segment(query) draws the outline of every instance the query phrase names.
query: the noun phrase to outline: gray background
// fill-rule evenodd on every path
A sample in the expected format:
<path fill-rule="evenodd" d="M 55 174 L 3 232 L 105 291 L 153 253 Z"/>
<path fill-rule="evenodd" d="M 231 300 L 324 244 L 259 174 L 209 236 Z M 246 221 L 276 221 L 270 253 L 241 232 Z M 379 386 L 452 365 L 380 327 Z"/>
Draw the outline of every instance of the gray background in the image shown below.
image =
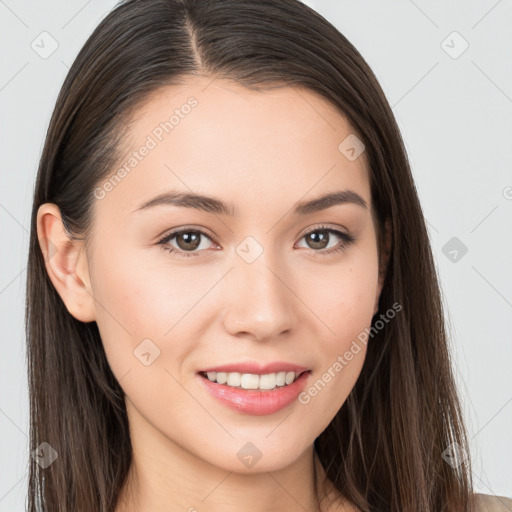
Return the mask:
<path fill-rule="evenodd" d="M 511 170 L 512 68 L 512 1 L 494 0 L 448 2 L 409 0 L 370 2 L 338 0 L 305 1 L 327 18 L 353 43 L 374 70 L 393 109 L 403 135 L 428 224 L 451 331 L 451 348 L 471 441 L 475 483 L 478 491 L 512 497 L 512 387 L 511 383 L 512 335 L 512 175 Z M 60 86 L 77 52 L 105 14 L 116 4 L 113 0 L 65 1 L 37 1 L 0 0 L 1 66 L 0 86 L 1 154 L 0 222 L 3 242 L 0 289 L 3 334 L 2 338 L 0 416 L 0 511 L 24 511 L 29 453 L 34 447 L 28 447 L 28 404 L 23 323 L 28 241 L 33 184 L 46 130 Z M 53 39 L 59 46 L 45 59 L 39 53 L 50 50 Z"/>

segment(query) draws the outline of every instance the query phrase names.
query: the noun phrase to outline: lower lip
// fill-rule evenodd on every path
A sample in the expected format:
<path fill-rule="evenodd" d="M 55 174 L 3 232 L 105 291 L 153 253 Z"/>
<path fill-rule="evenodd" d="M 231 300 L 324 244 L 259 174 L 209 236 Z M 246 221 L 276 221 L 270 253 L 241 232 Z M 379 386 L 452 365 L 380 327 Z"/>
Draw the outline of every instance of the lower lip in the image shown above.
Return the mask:
<path fill-rule="evenodd" d="M 208 378 L 198 374 L 197 375 L 201 383 L 211 395 L 230 408 L 243 413 L 254 415 L 265 415 L 277 412 L 294 402 L 305 386 L 306 381 L 311 371 L 306 371 L 295 380 L 292 384 L 275 388 L 271 390 L 246 390 L 212 382 Z"/>

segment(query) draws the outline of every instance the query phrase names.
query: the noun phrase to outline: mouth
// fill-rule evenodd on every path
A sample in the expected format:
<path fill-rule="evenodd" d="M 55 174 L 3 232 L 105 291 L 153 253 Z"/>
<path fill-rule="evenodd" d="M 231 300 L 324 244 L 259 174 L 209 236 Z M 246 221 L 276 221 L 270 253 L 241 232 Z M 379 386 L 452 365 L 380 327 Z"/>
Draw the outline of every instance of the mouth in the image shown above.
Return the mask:
<path fill-rule="evenodd" d="M 236 372 L 204 371 L 196 372 L 198 381 L 202 388 L 217 401 L 238 413 L 258 416 L 274 414 L 297 403 L 297 398 L 307 385 L 312 369 L 300 369 L 300 371 L 279 371 L 275 373 L 244 373 Z"/>
<path fill-rule="evenodd" d="M 302 371 L 283 371 L 272 373 L 263 374 L 235 372 L 203 371 L 197 372 L 200 376 L 214 383 L 237 389 L 263 391 L 268 391 L 277 388 L 283 388 L 292 384 L 300 378 L 304 373 L 311 373 L 311 370 L 304 370 Z"/>

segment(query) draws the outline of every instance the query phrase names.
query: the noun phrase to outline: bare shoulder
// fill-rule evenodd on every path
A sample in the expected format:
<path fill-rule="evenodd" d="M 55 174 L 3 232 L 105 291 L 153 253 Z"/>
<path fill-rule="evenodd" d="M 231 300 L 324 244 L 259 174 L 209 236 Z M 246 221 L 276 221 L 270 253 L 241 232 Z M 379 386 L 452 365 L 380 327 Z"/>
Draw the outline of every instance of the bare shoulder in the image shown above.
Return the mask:
<path fill-rule="evenodd" d="M 325 484 L 327 489 L 327 493 L 324 497 L 325 502 L 320 508 L 321 512 L 360 512 L 360 509 L 356 507 L 350 503 L 341 495 L 332 482 L 328 479 L 326 479 Z"/>
<path fill-rule="evenodd" d="M 474 496 L 475 512 L 512 512 L 512 498 L 493 495 L 476 493 Z M 361 512 L 358 508 L 348 504 L 343 499 L 339 498 L 331 502 L 326 512 Z"/>
<path fill-rule="evenodd" d="M 337 495 L 331 492 L 329 502 L 321 508 L 322 511 L 329 512 L 362 512 L 359 508 L 354 505 L 350 503 L 340 495 Z"/>
<path fill-rule="evenodd" d="M 512 512 L 512 499 L 507 497 L 485 494 L 478 494 L 474 494 L 475 512 Z"/>
<path fill-rule="evenodd" d="M 361 512 L 361 510 L 353 505 L 348 503 L 342 499 L 337 499 L 332 502 L 330 502 L 326 509 L 325 508 L 326 512 Z"/>

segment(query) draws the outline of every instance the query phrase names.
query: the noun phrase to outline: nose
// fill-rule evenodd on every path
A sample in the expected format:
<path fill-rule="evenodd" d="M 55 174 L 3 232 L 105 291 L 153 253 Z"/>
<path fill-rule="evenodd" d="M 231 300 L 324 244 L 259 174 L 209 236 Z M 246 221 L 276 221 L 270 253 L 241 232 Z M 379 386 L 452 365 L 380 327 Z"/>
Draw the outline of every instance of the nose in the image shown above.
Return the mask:
<path fill-rule="evenodd" d="M 226 298 L 224 302 L 225 308 L 224 327 L 231 335 L 236 336 L 244 335 L 253 337 L 259 340 L 271 339 L 287 333 L 291 330 L 297 318 L 295 308 L 298 301 L 293 292 L 293 284 L 289 273 L 277 268 L 264 253 L 250 264 L 240 258 L 235 258 L 234 268 L 228 274 L 224 280 L 222 296 Z"/>

